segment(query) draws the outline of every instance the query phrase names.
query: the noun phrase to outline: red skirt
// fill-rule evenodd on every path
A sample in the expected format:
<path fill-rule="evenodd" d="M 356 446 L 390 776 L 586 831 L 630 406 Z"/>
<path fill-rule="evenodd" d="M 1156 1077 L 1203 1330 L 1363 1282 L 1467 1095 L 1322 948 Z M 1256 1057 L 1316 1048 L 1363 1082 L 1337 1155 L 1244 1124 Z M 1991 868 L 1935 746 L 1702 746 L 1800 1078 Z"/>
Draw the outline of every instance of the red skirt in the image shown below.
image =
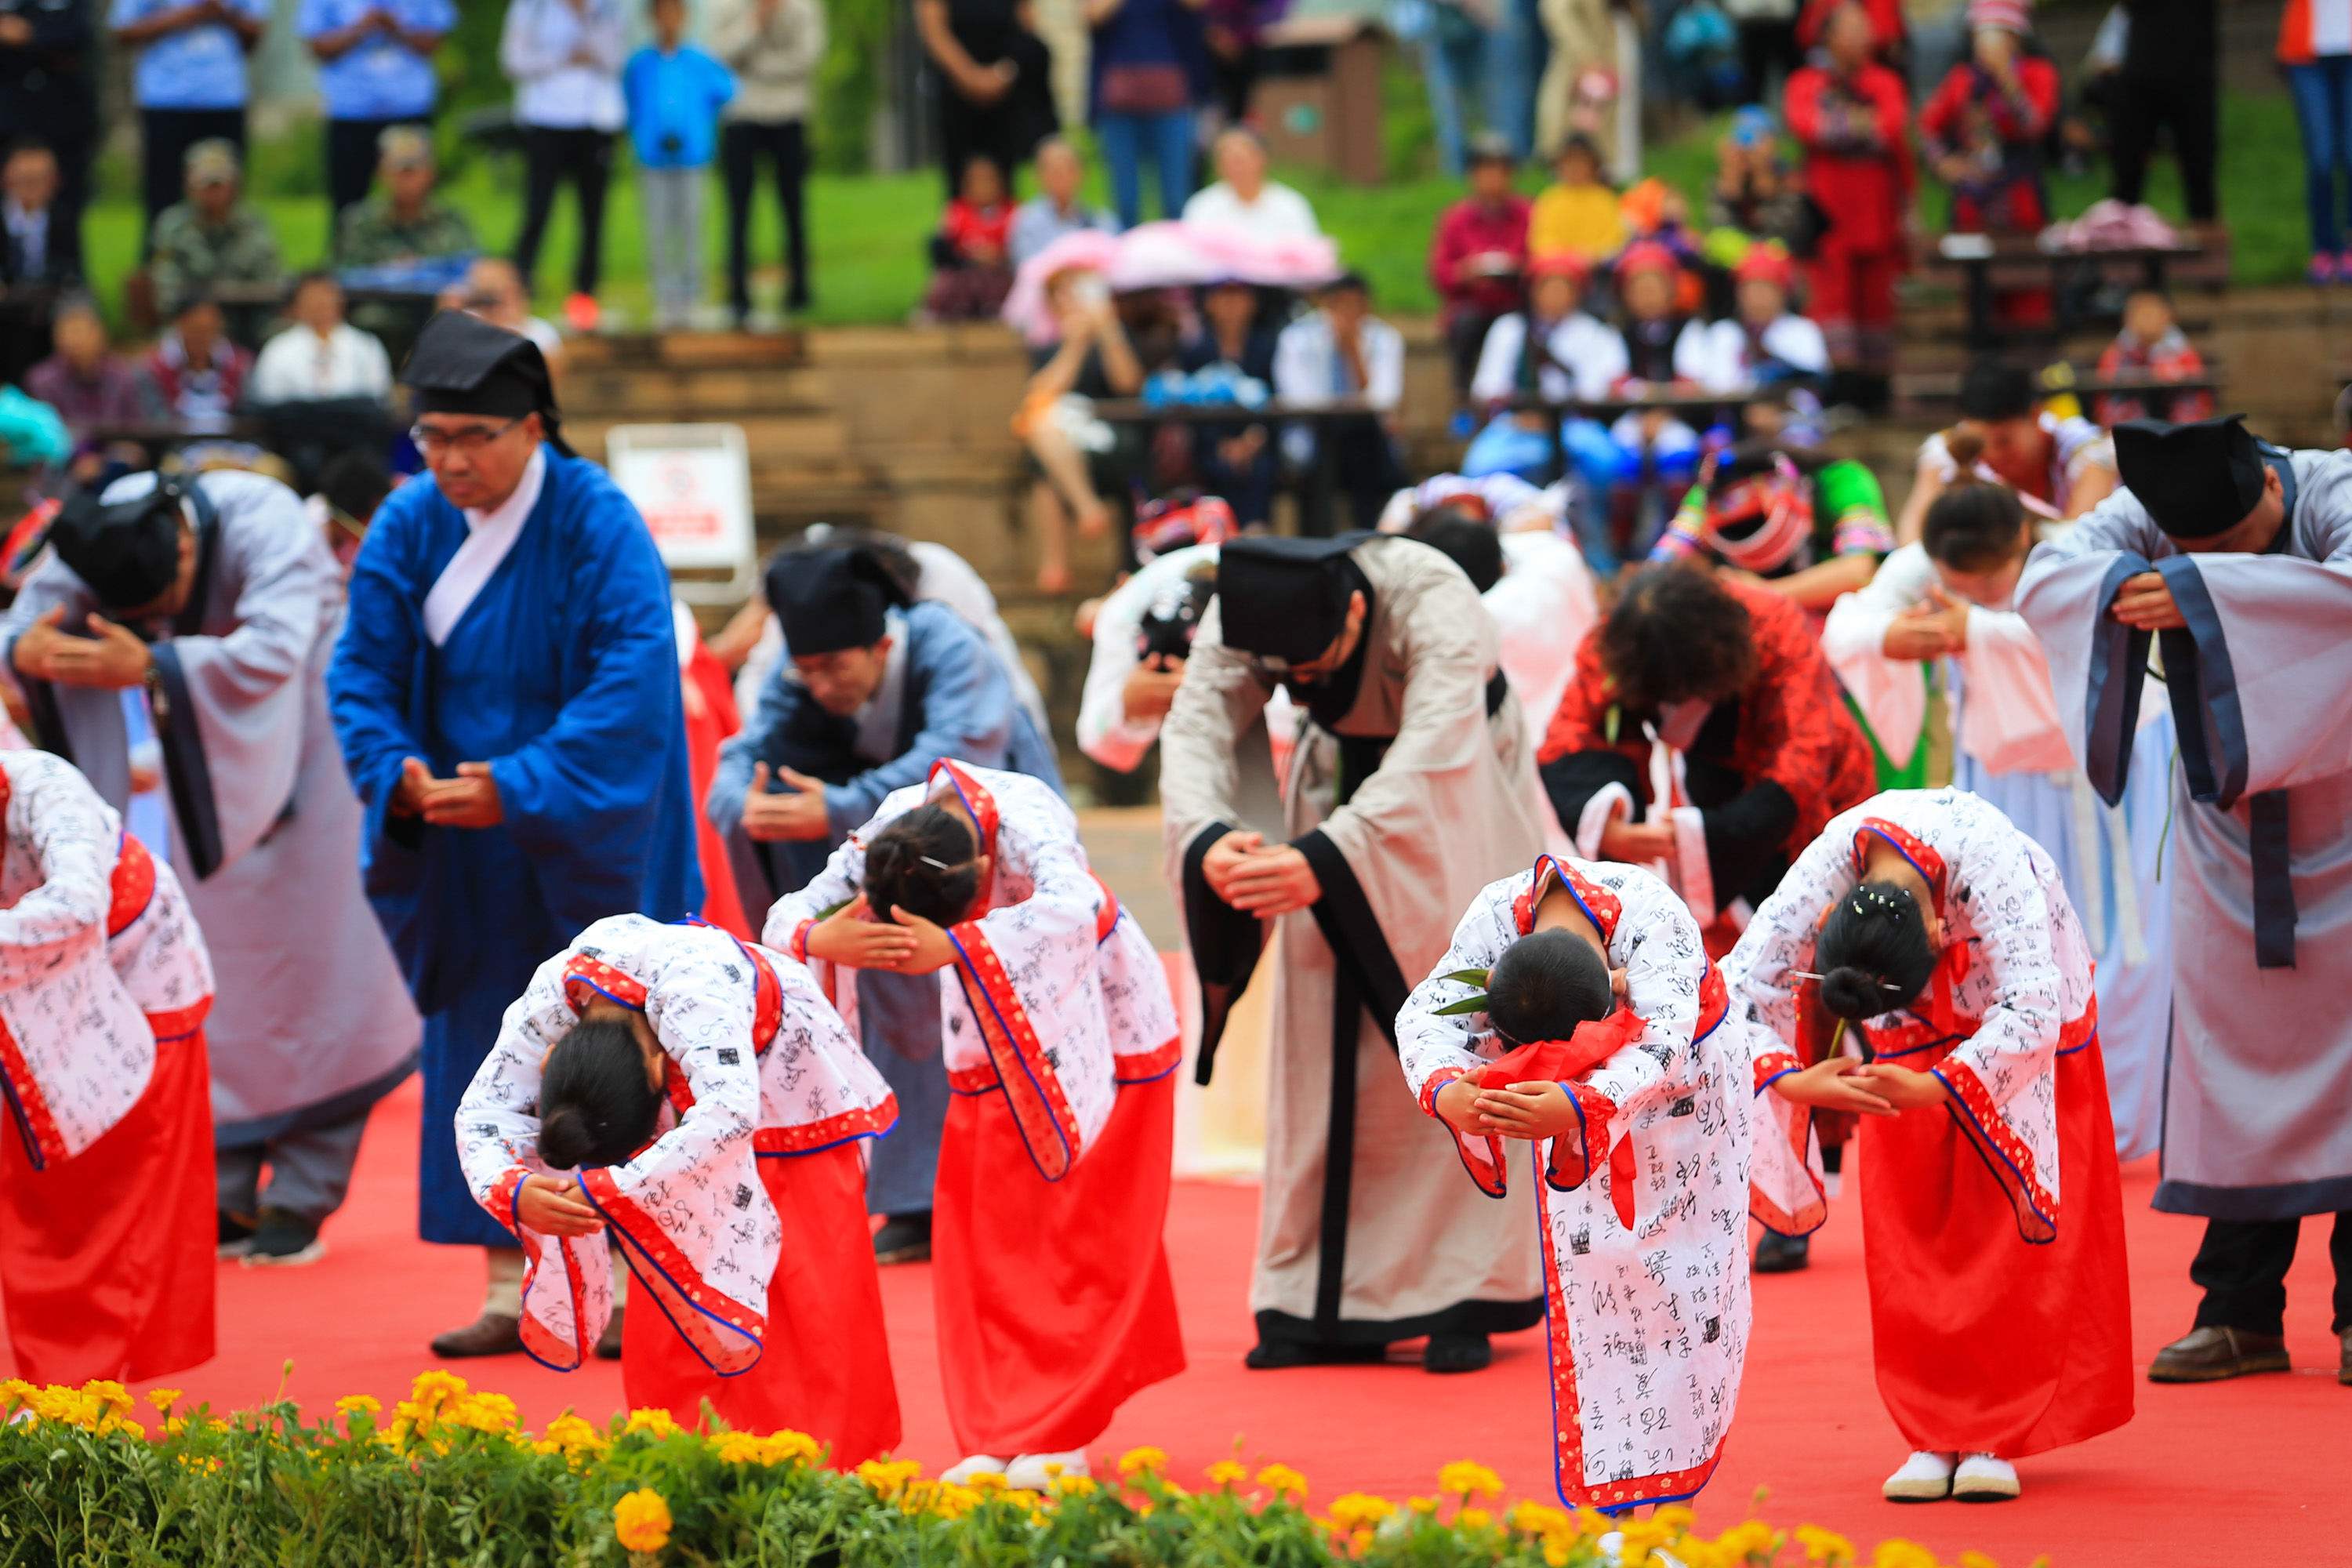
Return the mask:
<path fill-rule="evenodd" d="M 2128 1422 L 2134 1408 L 2128 1295 L 2116 1160 L 2099 1041 L 2095 1035 L 2082 1048 L 2057 1058 L 2060 1205 L 2055 1240 L 2034 1246 L 2021 1239 L 2012 1201 L 1950 1115 L 1941 1110 L 1861 1118 L 1861 1204 L 1879 1390 L 1899 1430 L 1915 1449 L 1987 1453 L 2011 1460 L 2084 1440 Z"/>
<path fill-rule="evenodd" d="M 759 1160 L 760 1174 L 783 1225 L 783 1240 L 767 1300 L 767 1333 L 761 1356 L 749 1370 L 730 1378 L 714 1373 L 678 1333 L 648 1292 L 639 1291 L 624 1319 L 622 1370 L 625 1396 L 632 1408 L 667 1408 L 682 1426 L 698 1426 L 705 1399 L 731 1429 L 763 1435 L 784 1428 L 802 1431 L 830 1446 L 830 1464 L 845 1469 L 895 1448 L 902 1433 L 866 1206 L 864 1166 L 855 1143 L 804 1155 Z"/>
<path fill-rule="evenodd" d="M 1170 1074 L 1150 1083 L 1123 1086 L 1097 1143 L 1062 1181 L 1049 1184 L 1037 1173 L 1001 1093 L 955 1094 L 948 1110 L 936 1179 L 933 1279 L 944 1392 L 951 1429 L 962 1453 L 1002 1457 L 1078 1450 L 1099 1436 L 1128 1396 L 1184 1370 L 1185 1357 L 1163 1239 L 1172 1159 L 1174 1079 Z"/>
<path fill-rule="evenodd" d="M 132 1383 L 180 1373 L 210 1360 L 215 1353 L 215 1178 L 206 1043 L 201 1025 L 192 1032 L 157 1041 L 155 1068 L 146 1091 L 121 1121 L 76 1157 L 36 1172 L 13 1129 L 0 1135 L 0 1279 L 4 1278 L 7 1327 L 19 1377 L 37 1383 L 76 1385 L 95 1378 Z M 158 1022 L 158 1032 L 187 1027 L 183 1015 Z"/>

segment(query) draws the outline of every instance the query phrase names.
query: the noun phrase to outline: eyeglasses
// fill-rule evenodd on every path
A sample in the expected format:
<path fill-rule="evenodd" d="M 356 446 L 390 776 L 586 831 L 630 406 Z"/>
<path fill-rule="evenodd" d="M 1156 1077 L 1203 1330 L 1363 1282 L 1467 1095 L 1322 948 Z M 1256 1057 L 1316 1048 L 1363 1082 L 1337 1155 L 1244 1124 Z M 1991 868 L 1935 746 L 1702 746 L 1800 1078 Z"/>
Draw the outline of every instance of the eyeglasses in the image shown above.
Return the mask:
<path fill-rule="evenodd" d="M 530 416 L 527 415 L 507 420 L 494 426 L 470 426 L 453 431 L 446 431 L 428 426 L 420 422 L 411 426 L 408 432 L 409 438 L 421 452 L 431 453 L 452 451 L 467 455 L 477 454 Z"/>

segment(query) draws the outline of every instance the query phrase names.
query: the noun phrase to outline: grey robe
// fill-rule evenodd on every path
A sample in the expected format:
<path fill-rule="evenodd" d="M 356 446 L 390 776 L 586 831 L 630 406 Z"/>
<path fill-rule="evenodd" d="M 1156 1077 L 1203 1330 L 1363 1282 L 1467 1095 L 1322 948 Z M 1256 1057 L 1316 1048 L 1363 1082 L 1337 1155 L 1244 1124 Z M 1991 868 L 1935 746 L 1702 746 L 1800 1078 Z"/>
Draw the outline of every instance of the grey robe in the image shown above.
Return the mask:
<path fill-rule="evenodd" d="M 2274 547 L 2265 554 L 2183 552 L 2126 489 L 2116 492 L 2063 536 L 2035 550 L 2021 582 L 2018 605 L 2043 644 L 2070 741 L 2094 784 L 2112 805 L 2124 790 L 2148 641 L 2105 614 L 2123 578 L 2152 569 L 2162 573 L 2189 626 L 2157 635 L 2179 732 L 2170 833 L 2174 1010 L 2164 1089 L 2164 1134 L 2158 1209 L 2239 1221 L 2352 1209 L 2352 1013 L 2344 1006 L 2347 944 L 2352 944 L 2352 455 L 2265 449 L 2291 509 Z"/>
<path fill-rule="evenodd" d="M 1327 728 L 1302 716 L 1284 802 L 1274 802 L 1261 716 L 1275 685 L 1248 656 L 1223 647 L 1219 609 L 1206 616 L 1160 739 L 1167 861 L 1204 991 L 1203 1081 L 1228 1008 L 1255 962 L 1263 926 L 1218 901 L 1201 879 L 1201 858 L 1227 827 L 1254 829 L 1297 846 L 1315 868 L 1324 894 L 1315 908 L 1283 917 L 1272 1011 L 1266 1162 L 1252 1300 L 1262 1338 L 1376 1345 L 1436 1331 L 1508 1331 L 1539 1320 L 1541 1289 L 1531 1187 L 1520 1183 L 1497 1201 L 1464 1180 L 1448 1130 L 1421 1111 L 1398 1068 L 1392 1028 L 1411 986 L 1444 954 L 1458 916 L 1487 883 L 1531 865 L 1541 846 L 1532 750 L 1517 700 L 1498 682 L 1497 636 L 1468 579 L 1447 559 L 1416 541 L 1370 538 L 1349 555 L 1370 588 L 1360 681 L 1351 705 Z"/>
<path fill-rule="evenodd" d="M 196 481 L 217 516 L 201 546 L 194 599 L 176 622 L 152 628 L 164 700 L 155 716 L 171 784 L 173 827 L 168 857 L 181 876 L 215 963 L 218 994 L 207 1023 L 216 1143 L 225 1148 L 249 1146 L 304 1127 L 331 1124 L 360 1113 L 413 1070 L 422 1029 L 384 937 L 362 892 L 359 867 L 360 809 L 327 714 L 324 673 L 343 616 L 340 575 L 321 536 L 291 490 L 260 475 L 214 471 Z M 110 805 L 124 811 L 131 791 L 121 693 L 26 681 L 44 745 L 73 760 Z M 30 623 L 62 605 L 69 629 L 99 606 L 83 582 L 52 554 L 41 561 L 0 626 L 1 658 Z M 124 500 L 152 487 L 152 475 L 121 480 L 106 499 Z"/>

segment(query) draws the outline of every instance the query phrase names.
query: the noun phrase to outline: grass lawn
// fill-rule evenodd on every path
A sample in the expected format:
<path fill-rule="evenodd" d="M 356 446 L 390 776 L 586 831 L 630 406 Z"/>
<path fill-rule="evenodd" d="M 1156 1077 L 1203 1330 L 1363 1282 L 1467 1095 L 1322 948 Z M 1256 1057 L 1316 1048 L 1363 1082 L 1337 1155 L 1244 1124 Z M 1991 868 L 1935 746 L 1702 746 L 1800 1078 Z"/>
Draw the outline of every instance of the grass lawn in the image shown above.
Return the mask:
<path fill-rule="evenodd" d="M 901 321 L 922 293 L 924 240 L 939 218 L 941 185 L 935 173 L 894 175 L 814 175 L 808 188 L 815 300 L 813 324 L 865 324 Z M 2244 283 L 2283 283 L 2300 278 L 2306 257 L 2300 153 L 2291 104 L 2284 93 L 2224 98 L 2221 183 L 2224 216 L 2234 237 L 2233 278 Z M 1383 309 L 1399 316 L 1428 313 L 1436 304 L 1423 267 L 1432 223 L 1458 188 L 1433 174 L 1394 179 L 1367 189 L 1301 171 L 1281 172 L 1310 199 L 1347 260 L 1371 278 Z M 649 310 L 638 206 L 630 174 L 624 166 L 608 198 L 604 298 L 636 321 Z M 470 216 L 487 246 L 507 247 L 520 226 L 521 171 L 514 158 L 476 158 L 445 190 Z M 95 286 L 103 300 L 115 301 L 137 253 L 136 200 L 115 195 L 93 205 L 86 235 Z M 279 198 L 262 195 L 290 267 L 306 268 L 324 258 L 328 240 L 324 199 L 315 195 Z M 1645 166 L 1700 200 L 1711 172 L 1717 125 L 1651 150 Z M 543 309 L 551 313 L 565 290 L 575 231 L 569 199 L 560 202 L 536 287 Z M 2053 195 L 2061 214 L 2076 214 L 2105 192 L 2103 169 L 2085 178 L 2056 177 Z M 707 207 L 707 255 L 716 299 L 724 263 L 724 205 L 714 175 Z M 2150 202 L 2169 217 L 2180 216 L 2179 185 L 2168 158 L 2152 181 Z M 763 205 L 754 225 L 754 255 L 773 258 L 782 251 L 773 207 Z M 1944 218 L 1944 192 L 1931 184 L 1922 215 L 1932 230 Z M 781 287 L 772 270 L 754 289 L 772 299 Z M 1524 183 L 1531 193 L 1542 183 L 1532 170 Z"/>

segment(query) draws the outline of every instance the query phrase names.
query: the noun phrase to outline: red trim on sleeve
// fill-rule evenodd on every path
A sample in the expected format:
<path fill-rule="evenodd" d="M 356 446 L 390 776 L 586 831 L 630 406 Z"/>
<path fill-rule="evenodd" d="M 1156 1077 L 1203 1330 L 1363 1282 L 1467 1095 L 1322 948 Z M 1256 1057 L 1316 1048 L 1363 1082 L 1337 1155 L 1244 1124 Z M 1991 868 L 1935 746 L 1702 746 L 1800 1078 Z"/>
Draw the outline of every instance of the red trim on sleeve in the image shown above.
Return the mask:
<path fill-rule="evenodd" d="M 968 1002 L 1025 1143 L 1042 1176 L 1056 1182 L 1067 1173 L 1081 1152 L 1079 1130 L 1057 1077 L 998 954 L 978 921 L 964 921 L 950 931 Z"/>
<path fill-rule="evenodd" d="M 617 1235 L 641 1257 L 629 1258 L 640 1288 L 651 1293 L 689 1345 L 721 1376 L 746 1371 L 761 1358 L 766 1325 L 764 1313 L 725 1295 L 703 1278 L 665 1232 L 631 1199 L 622 1194 L 608 1168 L 582 1171 L 577 1180 Z M 725 1325 L 740 1339 L 722 1334 L 714 1325 Z"/>
<path fill-rule="evenodd" d="M 152 898 L 158 879 L 152 856 L 142 842 L 126 832 L 122 837 L 110 884 L 110 900 L 106 927 L 109 938 L 121 934 L 144 913 Z"/>

